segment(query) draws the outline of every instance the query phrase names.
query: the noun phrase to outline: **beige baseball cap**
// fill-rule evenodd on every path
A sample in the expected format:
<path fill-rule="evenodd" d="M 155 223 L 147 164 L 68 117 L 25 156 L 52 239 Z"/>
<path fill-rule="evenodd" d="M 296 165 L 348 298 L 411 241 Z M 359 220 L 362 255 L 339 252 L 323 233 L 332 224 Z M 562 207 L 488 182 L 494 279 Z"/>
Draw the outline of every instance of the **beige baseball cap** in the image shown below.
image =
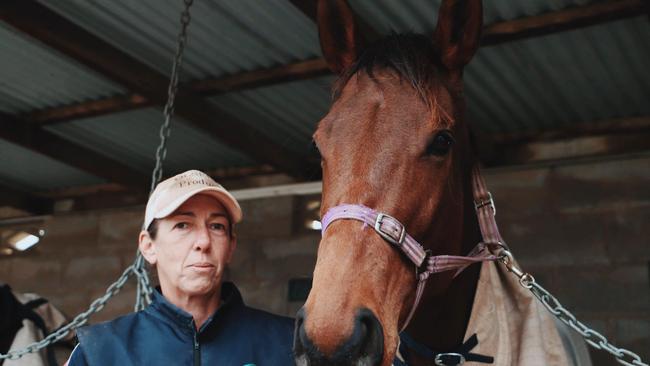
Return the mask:
<path fill-rule="evenodd" d="M 235 198 L 219 184 L 206 174 L 197 170 L 189 170 L 160 182 L 156 187 L 148 200 L 145 213 L 144 227 L 145 231 L 155 219 L 163 218 L 171 214 L 186 201 L 191 197 L 199 193 L 212 196 L 221 202 L 227 211 L 233 224 L 241 221 L 242 217 L 242 212 L 240 206 Z"/>

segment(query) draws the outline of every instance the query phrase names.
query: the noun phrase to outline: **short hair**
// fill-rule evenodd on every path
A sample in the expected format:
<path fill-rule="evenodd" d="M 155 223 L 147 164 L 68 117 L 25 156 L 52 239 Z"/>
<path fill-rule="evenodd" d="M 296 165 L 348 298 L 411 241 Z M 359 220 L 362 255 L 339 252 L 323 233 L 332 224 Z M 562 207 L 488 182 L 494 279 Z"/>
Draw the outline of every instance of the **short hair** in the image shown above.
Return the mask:
<path fill-rule="evenodd" d="M 158 232 L 159 223 L 159 219 L 154 219 L 151 223 L 147 229 L 147 231 L 149 235 L 152 240 L 155 240 Z"/>

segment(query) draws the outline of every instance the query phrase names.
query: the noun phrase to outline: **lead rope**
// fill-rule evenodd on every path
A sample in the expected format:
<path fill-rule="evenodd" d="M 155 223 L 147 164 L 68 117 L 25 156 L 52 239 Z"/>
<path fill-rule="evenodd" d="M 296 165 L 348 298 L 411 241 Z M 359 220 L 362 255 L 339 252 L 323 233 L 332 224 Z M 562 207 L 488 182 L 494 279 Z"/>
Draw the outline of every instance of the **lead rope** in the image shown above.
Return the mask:
<path fill-rule="evenodd" d="M 600 350 L 604 350 L 613 355 L 618 363 L 627 366 L 650 366 L 641 360 L 640 356 L 630 350 L 614 346 L 603 335 L 582 323 L 570 312 L 563 307 L 560 302 L 538 283 L 532 275 L 523 271 L 516 262 L 513 255 L 502 239 L 495 220 L 496 210 L 493 198 L 488 189 L 477 165 L 473 171 L 472 178 L 475 206 L 484 243 L 490 248 L 495 248 L 493 253 L 500 258 L 499 262 L 505 266 L 508 271 L 518 278 L 520 285 L 528 290 L 555 316 L 561 321 L 579 333 L 591 347 Z"/>
<path fill-rule="evenodd" d="M 151 301 L 151 296 L 153 292 L 143 258 L 138 250 L 134 263 L 125 269 L 119 278 L 108 287 L 104 295 L 94 300 L 86 311 L 79 314 L 69 323 L 46 336 L 43 340 L 31 344 L 19 350 L 11 351 L 6 354 L 0 354 L 0 363 L 6 359 L 13 360 L 19 359 L 27 354 L 37 352 L 67 337 L 71 332 L 87 323 L 90 316 L 102 310 L 107 302 L 119 292 L 132 275 L 136 275 L 138 283 L 135 311 L 143 310 Z M 182 62 L 183 51 L 187 40 L 187 28 L 191 20 L 189 10 L 194 0 L 184 0 L 184 10 L 181 14 L 181 30 L 178 37 L 178 43 L 168 90 L 168 99 L 164 111 L 165 120 L 160 129 L 160 144 L 156 151 L 156 164 L 152 174 L 151 191 L 153 190 L 162 177 L 162 163 L 165 158 L 167 150 L 166 148 L 167 140 L 170 134 L 170 124 L 173 116 L 175 99 L 178 89 L 178 84 L 180 69 Z"/>

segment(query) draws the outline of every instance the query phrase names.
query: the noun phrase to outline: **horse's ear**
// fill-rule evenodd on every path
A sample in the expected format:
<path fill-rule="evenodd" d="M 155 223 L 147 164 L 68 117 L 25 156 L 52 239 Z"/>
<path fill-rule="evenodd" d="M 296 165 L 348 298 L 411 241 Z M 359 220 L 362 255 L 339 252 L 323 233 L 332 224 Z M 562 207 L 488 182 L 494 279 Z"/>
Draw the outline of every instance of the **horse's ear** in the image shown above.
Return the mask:
<path fill-rule="evenodd" d="M 355 62 L 359 55 L 362 42 L 352 10 L 346 0 L 318 0 L 317 19 L 321 49 L 330 69 L 335 73 L 340 75 L 344 70 Z"/>
<path fill-rule="evenodd" d="M 438 21 L 434 36 L 434 41 L 439 49 L 442 62 L 449 70 L 461 70 L 471 59 L 478 48 L 480 41 L 483 22 L 482 0 L 443 0 L 439 10 Z"/>

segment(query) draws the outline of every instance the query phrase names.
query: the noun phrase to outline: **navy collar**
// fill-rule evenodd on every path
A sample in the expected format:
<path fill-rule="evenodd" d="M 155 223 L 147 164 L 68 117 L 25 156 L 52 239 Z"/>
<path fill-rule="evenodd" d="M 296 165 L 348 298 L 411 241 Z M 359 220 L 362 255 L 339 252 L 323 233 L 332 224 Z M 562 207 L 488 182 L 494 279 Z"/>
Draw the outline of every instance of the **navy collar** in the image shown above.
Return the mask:
<path fill-rule="evenodd" d="M 143 311 L 155 316 L 164 318 L 165 320 L 169 321 L 183 329 L 190 329 L 193 333 L 195 328 L 194 324 L 194 320 L 191 314 L 173 304 L 166 299 L 160 291 L 160 287 L 156 287 L 156 291 L 153 291 L 152 304 Z M 221 301 L 218 308 L 199 329 L 199 333 L 203 332 L 206 328 L 212 326 L 213 323 L 216 323 L 216 318 L 221 318 L 223 314 L 227 313 L 244 306 L 242 297 L 236 286 L 231 282 L 224 282 L 221 286 Z"/>

